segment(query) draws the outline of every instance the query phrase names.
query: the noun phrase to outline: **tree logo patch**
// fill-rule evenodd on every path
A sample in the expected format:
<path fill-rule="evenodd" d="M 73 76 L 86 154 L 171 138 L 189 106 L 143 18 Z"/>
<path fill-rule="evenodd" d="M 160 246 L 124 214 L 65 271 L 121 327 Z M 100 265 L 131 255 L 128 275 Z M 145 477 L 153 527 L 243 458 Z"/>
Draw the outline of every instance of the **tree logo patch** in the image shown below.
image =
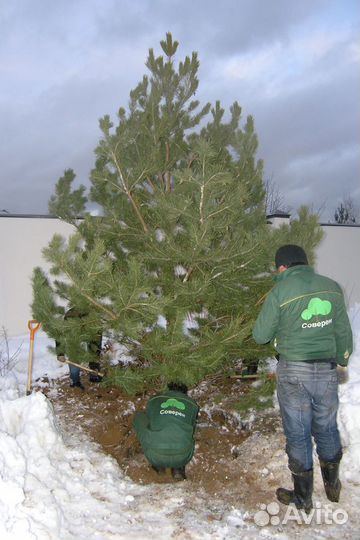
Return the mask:
<path fill-rule="evenodd" d="M 161 404 L 161 408 L 164 409 L 171 407 L 181 410 L 185 410 L 186 407 L 184 403 L 181 402 L 174 398 L 170 398 L 166 401 L 162 403 Z"/>
<path fill-rule="evenodd" d="M 306 321 L 311 320 L 313 316 L 326 315 L 330 313 L 332 309 L 332 305 L 330 301 L 324 300 L 319 299 L 321 298 L 314 298 L 310 300 L 307 308 L 301 314 L 301 318 Z"/>

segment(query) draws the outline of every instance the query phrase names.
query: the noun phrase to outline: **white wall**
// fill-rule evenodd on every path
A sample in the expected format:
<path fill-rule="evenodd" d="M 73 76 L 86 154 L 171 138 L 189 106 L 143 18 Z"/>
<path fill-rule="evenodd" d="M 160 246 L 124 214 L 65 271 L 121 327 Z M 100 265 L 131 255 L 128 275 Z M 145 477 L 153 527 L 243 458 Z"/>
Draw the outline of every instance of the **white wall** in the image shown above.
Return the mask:
<path fill-rule="evenodd" d="M 2 254 L 0 266 L 0 328 L 5 327 L 9 336 L 14 336 L 28 333 L 27 321 L 32 318 L 30 307 L 32 300 L 31 276 L 35 266 L 41 266 L 46 272 L 49 268 L 42 256 L 41 250 L 47 245 L 54 234 L 58 233 L 67 238 L 74 230 L 72 226 L 55 218 L 34 216 L 0 216 L 0 242 Z M 360 301 L 360 281 L 358 277 L 360 266 L 360 226 L 337 226 L 323 225 L 325 235 L 317 251 L 317 258 L 316 267 L 317 271 L 334 279 L 343 287 L 349 306 Z"/>
<path fill-rule="evenodd" d="M 346 299 L 349 306 L 355 303 L 360 303 L 360 280 L 359 276 L 360 270 L 360 226 L 322 224 L 324 236 L 316 251 L 317 260 L 316 263 L 316 269 L 319 273 L 327 276 L 335 280 L 343 287 Z"/>
<path fill-rule="evenodd" d="M 27 323 L 32 317 L 30 306 L 32 302 L 32 292 L 31 277 L 34 266 L 40 266 L 47 271 L 49 267 L 42 257 L 41 251 L 47 245 L 54 234 L 59 233 L 66 237 L 74 231 L 72 226 L 55 218 L 43 217 L 6 217 L 0 216 L 0 241 L 1 251 L 0 276 L 0 328 L 4 327 L 10 337 L 28 333 Z"/>
<path fill-rule="evenodd" d="M 360 267 L 360 225 L 355 225 L 321 224 L 324 234 L 323 238 L 317 248 L 316 253 L 315 270 L 319 273 L 333 279 L 339 283 L 343 289 L 346 301 L 349 307 L 356 303 L 360 303 L 360 280 L 358 276 Z M 268 222 L 272 227 L 277 228 L 284 224 L 290 224 L 290 214 L 279 213 L 267 216 Z"/>

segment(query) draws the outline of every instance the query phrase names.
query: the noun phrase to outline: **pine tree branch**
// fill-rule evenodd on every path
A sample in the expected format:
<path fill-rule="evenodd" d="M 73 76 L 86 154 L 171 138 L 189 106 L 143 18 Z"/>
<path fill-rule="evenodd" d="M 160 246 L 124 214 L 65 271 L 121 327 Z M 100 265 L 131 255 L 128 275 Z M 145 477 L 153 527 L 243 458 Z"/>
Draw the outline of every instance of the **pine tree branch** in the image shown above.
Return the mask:
<path fill-rule="evenodd" d="M 211 280 L 213 280 L 222 275 L 223 275 L 224 272 L 219 272 L 217 273 L 213 276 L 209 278 L 209 282 Z"/>
<path fill-rule="evenodd" d="M 266 293 L 259 298 L 255 304 L 257 306 L 263 303 L 268 295 L 270 291 L 267 291 Z"/>
<path fill-rule="evenodd" d="M 132 311 L 139 314 L 139 315 L 143 315 L 143 312 L 136 308 L 135 305 L 139 307 L 146 307 L 150 304 L 146 303 L 138 303 L 133 306 L 132 304 L 128 304 L 119 310 L 119 314 L 120 313 L 128 311 Z"/>
<path fill-rule="evenodd" d="M 196 158 L 196 156 L 194 153 L 189 159 L 187 166 L 190 169 L 192 165 Z"/>
<path fill-rule="evenodd" d="M 183 280 L 183 283 L 187 282 L 193 270 L 193 267 L 190 267 L 187 272 Z"/>
<path fill-rule="evenodd" d="M 200 189 L 201 193 L 199 205 L 200 222 L 202 226 L 204 224 L 204 220 L 203 211 L 204 200 L 205 184 L 202 184 Z"/>
<path fill-rule="evenodd" d="M 155 186 L 151 180 L 150 177 L 148 177 L 147 175 L 146 180 L 150 185 L 153 190 L 154 194 L 156 190 Z"/>
<path fill-rule="evenodd" d="M 122 171 L 117 159 L 115 152 L 110 148 L 111 155 L 117 169 L 123 189 L 125 193 L 129 199 L 142 226 L 146 234 L 148 234 L 148 228 L 144 220 L 139 208 L 126 183 L 123 176 Z"/>
<path fill-rule="evenodd" d="M 106 313 L 110 316 L 112 320 L 115 320 L 119 317 L 115 313 L 107 308 L 102 304 L 98 302 L 83 290 L 82 288 L 68 271 L 64 270 L 63 271 L 64 273 L 73 284 L 78 290 L 81 295 L 85 298 L 93 305 L 100 309 Z"/>
<path fill-rule="evenodd" d="M 208 218 L 208 219 L 228 209 L 230 209 L 230 206 L 226 206 L 222 208 L 220 208 L 220 209 L 213 212 L 207 216 Z"/>
<path fill-rule="evenodd" d="M 201 184 L 200 191 L 200 198 L 199 207 L 200 221 L 201 225 L 203 225 L 205 221 L 206 217 L 204 217 L 203 209 L 205 200 L 205 189 L 207 185 L 208 184 L 216 177 L 218 173 L 216 173 L 209 177 L 207 181 L 205 181 Z M 209 218 L 218 213 L 230 207 L 225 207 L 225 208 L 218 210 L 207 216 L 207 218 Z M 203 176 L 205 176 L 205 159 L 203 162 Z"/>
<path fill-rule="evenodd" d="M 171 178 L 170 171 L 166 170 L 165 174 L 166 192 L 171 192 Z M 170 146 L 168 141 L 167 140 L 165 144 L 166 148 L 166 163 L 168 166 L 170 159 Z"/>
<path fill-rule="evenodd" d="M 227 337 L 222 340 L 221 339 L 221 343 L 224 343 L 230 340 L 232 340 L 236 338 L 240 335 L 241 335 L 242 332 L 240 331 L 232 335 Z"/>
<path fill-rule="evenodd" d="M 166 191 L 165 180 L 164 181 L 164 176 L 162 172 L 159 172 L 157 176 L 158 176 L 160 187 L 162 193 Z"/>

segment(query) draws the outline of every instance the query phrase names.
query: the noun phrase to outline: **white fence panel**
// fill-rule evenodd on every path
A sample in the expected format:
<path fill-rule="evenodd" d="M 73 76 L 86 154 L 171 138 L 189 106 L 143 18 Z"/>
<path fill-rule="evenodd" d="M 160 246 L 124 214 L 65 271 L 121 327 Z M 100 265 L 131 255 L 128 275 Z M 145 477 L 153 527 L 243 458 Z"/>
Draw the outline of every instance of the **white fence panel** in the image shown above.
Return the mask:
<path fill-rule="evenodd" d="M 47 245 L 54 234 L 59 233 L 66 238 L 75 230 L 72 226 L 58 219 L 47 216 L 5 216 L 0 216 L 0 243 L 2 250 L 0 270 L 0 326 L 5 328 L 9 336 L 14 336 L 27 333 L 27 321 L 32 318 L 30 306 L 32 301 L 31 275 L 35 266 L 40 266 L 47 271 L 49 267 L 42 257 L 42 249 Z M 360 226 L 339 226 L 323 225 L 325 234 L 323 239 L 317 250 L 317 258 L 316 267 L 317 271 L 338 281 L 344 289 L 349 306 L 360 301 L 360 281 L 358 277 L 360 265 Z"/>
<path fill-rule="evenodd" d="M 2 253 L 0 271 L 0 326 L 5 328 L 9 336 L 21 335 L 28 332 L 27 321 L 32 318 L 30 306 L 32 302 L 32 290 L 31 279 L 34 266 L 40 266 L 47 271 L 49 267 L 42 255 L 42 249 L 46 247 L 53 235 L 57 232 L 67 238 L 75 230 L 72 226 L 56 218 L 31 216 L 9 217 L 0 217 L 0 244 Z"/>

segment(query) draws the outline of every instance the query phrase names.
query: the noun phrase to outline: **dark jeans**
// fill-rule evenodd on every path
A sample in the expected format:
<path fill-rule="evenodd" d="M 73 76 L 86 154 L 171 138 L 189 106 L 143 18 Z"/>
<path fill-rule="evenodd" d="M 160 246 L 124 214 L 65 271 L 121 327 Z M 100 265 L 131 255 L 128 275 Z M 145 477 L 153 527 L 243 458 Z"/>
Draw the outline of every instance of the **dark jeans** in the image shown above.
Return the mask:
<path fill-rule="evenodd" d="M 98 357 L 99 357 L 101 353 L 102 339 L 102 335 L 99 335 L 97 339 L 87 344 L 88 351 L 95 352 Z M 69 364 L 69 369 L 70 379 L 73 384 L 80 383 L 80 368 Z M 64 353 L 58 341 L 55 341 L 55 347 L 57 356 L 64 356 Z M 89 365 L 94 369 L 98 368 L 97 367 Z"/>
<path fill-rule="evenodd" d="M 73 384 L 79 383 L 80 381 L 80 368 L 77 367 L 70 364 L 69 365 L 70 378 Z"/>
<path fill-rule="evenodd" d="M 322 362 L 288 361 L 280 359 L 277 368 L 277 392 L 284 431 L 286 438 L 286 451 L 288 455 L 290 471 L 296 473 L 313 469 L 312 446 L 312 437 L 314 437 L 317 453 L 320 459 L 327 462 L 339 462 L 342 455 L 341 443 L 336 420 L 338 408 L 338 383 L 335 362 Z"/>

